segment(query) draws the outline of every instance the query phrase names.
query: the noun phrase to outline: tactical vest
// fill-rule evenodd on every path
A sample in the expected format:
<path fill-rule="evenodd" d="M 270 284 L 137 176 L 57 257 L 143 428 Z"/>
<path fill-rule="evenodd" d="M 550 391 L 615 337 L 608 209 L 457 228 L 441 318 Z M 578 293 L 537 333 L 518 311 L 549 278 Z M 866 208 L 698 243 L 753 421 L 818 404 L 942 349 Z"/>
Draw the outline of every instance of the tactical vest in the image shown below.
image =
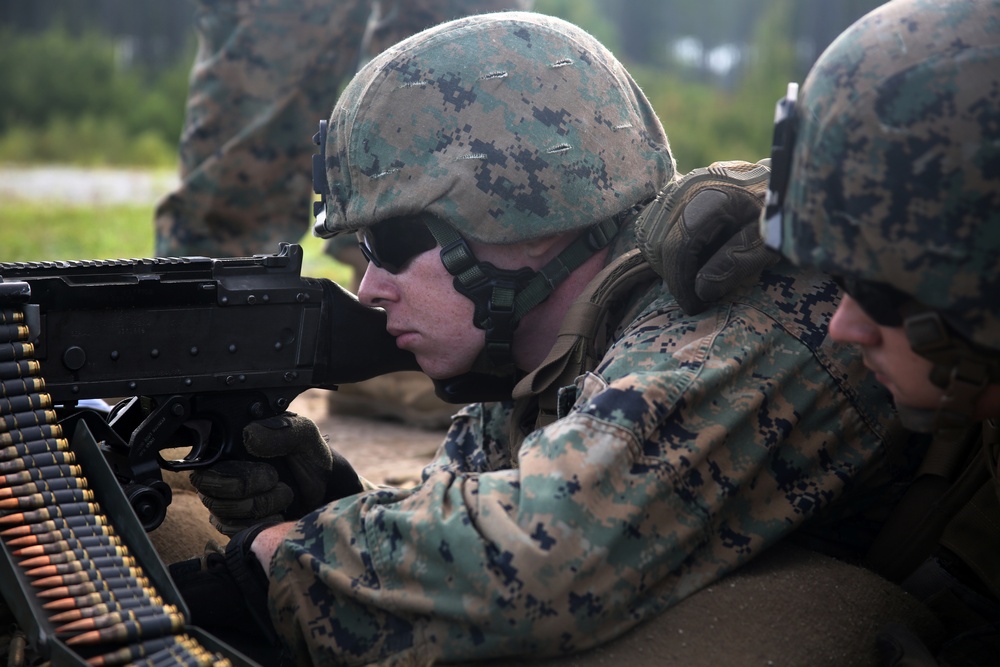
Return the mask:
<path fill-rule="evenodd" d="M 933 440 L 916 479 L 893 512 L 868 554 L 867 566 L 903 587 L 928 607 L 945 627 L 946 639 L 937 656 L 942 665 L 1000 665 L 1000 464 L 1000 432 L 994 419 L 969 430 L 963 439 L 938 436 Z"/>

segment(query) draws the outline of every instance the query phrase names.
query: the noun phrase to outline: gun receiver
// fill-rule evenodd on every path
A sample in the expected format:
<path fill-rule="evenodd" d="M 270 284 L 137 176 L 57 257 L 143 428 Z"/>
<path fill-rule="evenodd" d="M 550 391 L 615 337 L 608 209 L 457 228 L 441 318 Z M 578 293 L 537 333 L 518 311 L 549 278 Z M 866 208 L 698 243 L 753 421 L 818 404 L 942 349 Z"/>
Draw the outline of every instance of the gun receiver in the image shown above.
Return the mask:
<path fill-rule="evenodd" d="M 276 254 L 239 258 L 192 257 L 58 262 L 0 263 L 0 282 L 6 295 L 21 294 L 46 391 L 56 404 L 75 413 L 68 419 L 84 419 L 100 441 L 109 462 L 148 531 L 162 522 L 170 497 L 159 468 L 178 471 L 208 466 L 226 457 L 241 456 L 243 427 L 252 421 L 284 412 L 295 397 L 308 388 L 336 389 L 338 384 L 356 382 L 397 370 L 418 369 L 412 354 L 399 350 L 385 328 L 385 312 L 363 306 L 356 297 L 329 280 L 301 277 L 302 251 L 299 245 L 283 243 Z M 72 410 L 84 399 L 122 398 L 107 420 L 91 410 Z M 192 447 L 182 459 L 166 460 L 160 452 L 178 446 Z"/>

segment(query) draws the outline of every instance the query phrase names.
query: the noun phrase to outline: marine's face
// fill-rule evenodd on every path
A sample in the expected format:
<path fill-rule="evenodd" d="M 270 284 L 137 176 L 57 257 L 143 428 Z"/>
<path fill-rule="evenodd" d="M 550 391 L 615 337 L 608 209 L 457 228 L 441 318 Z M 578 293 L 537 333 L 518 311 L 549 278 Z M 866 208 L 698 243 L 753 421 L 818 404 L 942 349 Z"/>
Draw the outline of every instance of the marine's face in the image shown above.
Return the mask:
<path fill-rule="evenodd" d="M 416 255 L 393 273 L 370 262 L 358 290 L 359 300 L 366 305 L 385 309 L 387 316 L 387 331 L 396 338 L 397 347 L 413 353 L 423 372 L 433 379 L 445 379 L 468 372 L 485 342 L 485 332 L 473 325 L 474 306 L 471 300 L 457 292 L 453 286 L 453 278 L 446 270 L 439 256 L 439 247 L 435 247 Z"/>
<path fill-rule="evenodd" d="M 829 331 L 833 340 L 859 346 L 863 354 L 865 365 L 875 373 L 878 380 L 889 389 L 898 405 L 921 409 L 936 409 L 944 392 L 928 379 L 932 365 L 929 360 L 916 354 L 911 348 L 903 328 L 879 325 L 851 296 L 845 294 L 830 322 Z"/>
<path fill-rule="evenodd" d="M 473 324 L 475 306 L 472 300 L 455 289 L 454 280 L 442 263 L 439 246 L 418 218 L 394 218 L 363 230 L 358 236 L 369 263 L 358 289 L 358 298 L 366 305 L 386 309 L 388 333 L 396 337 L 397 347 L 413 352 L 422 370 L 433 379 L 446 379 L 469 372 L 485 344 L 485 332 Z M 558 285 L 541 304 L 529 310 L 518 323 L 512 338 L 512 360 L 517 367 L 526 371 L 536 367 L 552 347 L 561 323 L 572 300 L 603 265 L 607 249 L 594 254 Z M 479 262 L 510 271 L 525 269 L 537 271 L 557 257 L 577 236 L 576 231 L 506 245 L 486 244 L 467 239 L 465 244 Z"/>

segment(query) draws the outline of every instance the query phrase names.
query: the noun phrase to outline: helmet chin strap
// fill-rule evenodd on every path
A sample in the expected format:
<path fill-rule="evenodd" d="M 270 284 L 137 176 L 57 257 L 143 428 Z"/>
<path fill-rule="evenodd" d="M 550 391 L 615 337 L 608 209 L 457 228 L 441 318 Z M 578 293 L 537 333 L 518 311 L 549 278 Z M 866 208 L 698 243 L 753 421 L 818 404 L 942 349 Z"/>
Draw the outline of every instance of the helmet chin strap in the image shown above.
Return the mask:
<path fill-rule="evenodd" d="M 930 382 L 944 390 L 939 407 L 932 409 L 920 409 L 897 406 L 903 425 L 911 431 L 958 435 L 979 421 L 974 414 L 980 397 L 991 382 L 1000 382 L 1000 356 L 979 351 L 964 341 L 950 335 L 947 327 L 938 312 L 924 311 L 906 318 L 903 324 L 908 340 L 914 352 L 930 360 L 933 364 L 930 376 Z"/>
<path fill-rule="evenodd" d="M 454 288 L 474 302 L 475 308 L 473 324 L 486 332 L 486 343 L 473 368 L 477 372 L 509 376 L 515 373 L 512 351 L 513 334 L 523 316 L 546 299 L 571 273 L 597 252 L 608 245 L 618 232 L 621 216 L 616 216 L 592 226 L 576 239 L 555 258 L 537 271 L 525 267 L 517 270 L 503 269 L 477 259 L 467 242 L 448 224 L 439 220 L 428 221 L 427 225 L 435 239 L 441 247 L 440 256 L 445 268 L 454 278 Z"/>
<path fill-rule="evenodd" d="M 517 270 L 503 269 L 477 259 L 468 244 L 450 225 L 440 220 L 430 220 L 426 224 L 441 248 L 440 254 L 443 265 L 454 278 L 454 288 L 474 302 L 473 324 L 486 332 L 485 346 L 476 359 L 470 372 L 453 378 L 435 381 L 436 393 L 444 400 L 455 403 L 508 400 L 519 377 L 513 358 L 513 334 L 523 316 L 546 299 L 569 275 L 597 252 L 609 245 L 616 235 L 622 223 L 636 212 L 631 209 L 591 226 L 556 257 L 538 271 L 526 267 Z"/>

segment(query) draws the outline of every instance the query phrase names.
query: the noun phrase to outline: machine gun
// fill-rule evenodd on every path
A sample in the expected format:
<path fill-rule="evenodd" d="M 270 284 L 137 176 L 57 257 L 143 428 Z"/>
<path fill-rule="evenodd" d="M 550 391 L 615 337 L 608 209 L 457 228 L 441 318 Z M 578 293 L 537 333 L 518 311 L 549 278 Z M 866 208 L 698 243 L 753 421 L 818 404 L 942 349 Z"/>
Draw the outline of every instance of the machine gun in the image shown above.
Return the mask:
<path fill-rule="evenodd" d="M 163 481 L 160 468 L 179 471 L 204 467 L 242 452 L 242 430 L 249 422 L 284 412 L 295 397 L 308 388 L 331 389 L 394 371 L 418 369 L 412 354 L 399 350 L 385 328 L 385 312 L 363 306 L 354 296 L 329 280 L 301 277 L 302 251 L 299 245 L 283 243 L 276 254 L 217 259 L 198 257 L 55 262 L 0 263 L 0 298 L 22 303 L 44 386 L 61 418 L 86 421 L 147 532 L 163 522 L 171 491 Z M 105 416 L 84 407 L 87 399 L 121 399 Z M 191 447 L 183 458 L 164 459 L 163 449 Z"/>

